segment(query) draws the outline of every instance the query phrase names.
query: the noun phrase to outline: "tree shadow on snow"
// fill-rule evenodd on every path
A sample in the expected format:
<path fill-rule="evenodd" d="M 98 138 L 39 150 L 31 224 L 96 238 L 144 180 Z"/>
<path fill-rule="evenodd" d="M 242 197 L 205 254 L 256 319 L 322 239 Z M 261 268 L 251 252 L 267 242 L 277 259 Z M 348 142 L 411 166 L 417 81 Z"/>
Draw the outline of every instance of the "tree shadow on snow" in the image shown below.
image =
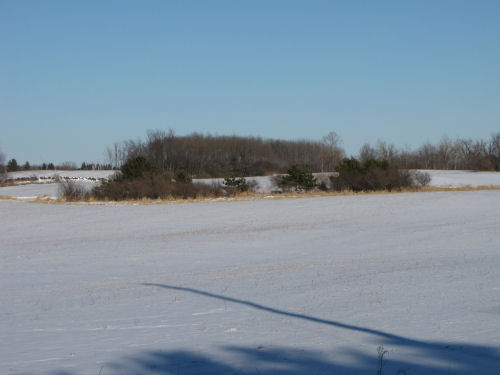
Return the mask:
<path fill-rule="evenodd" d="M 95 371 L 96 375 L 257 375 L 319 375 L 323 374 L 356 375 L 408 375 L 412 374 L 433 375 L 453 374 L 458 375 L 476 375 L 499 374 L 500 365 L 498 355 L 494 353 L 492 348 L 482 347 L 463 347 L 453 356 L 446 355 L 446 348 L 440 348 L 441 353 L 427 351 L 420 353 L 415 361 L 409 362 L 385 359 L 381 370 L 376 352 L 373 356 L 354 351 L 341 354 L 344 359 L 347 355 L 350 359 L 350 365 L 338 362 L 333 355 L 330 359 L 322 353 L 285 347 L 273 348 L 249 348 L 232 346 L 223 348 L 222 354 L 231 359 L 229 363 L 192 351 L 144 351 L 108 364 Z M 52 375 L 78 375 L 75 373 L 62 371 L 50 373 Z M 435 343 L 430 345 L 441 346 Z M 469 352 L 470 348 L 474 353 Z"/>
<path fill-rule="evenodd" d="M 191 293 L 232 303 L 245 305 L 255 309 L 328 326 L 364 333 L 370 336 L 370 341 L 374 343 L 373 354 L 351 349 L 335 354 L 327 355 L 323 352 L 285 347 L 261 347 L 253 348 L 238 346 L 223 347 L 220 355 L 231 360 L 225 361 L 194 351 L 146 351 L 106 364 L 95 375 L 192 375 L 197 374 L 230 375 L 236 374 L 243 375 L 257 374 L 264 375 L 334 374 L 357 375 L 365 374 L 382 375 L 408 375 L 412 374 L 433 375 L 439 374 L 476 375 L 500 374 L 500 349 L 493 347 L 443 342 L 425 342 L 365 327 L 357 326 L 277 309 L 252 302 L 190 288 L 160 284 L 145 284 L 143 285 Z M 384 347 L 389 351 L 383 357 L 382 367 L 376 349 L 379 345 Z M 77 375 L 69 372 L 51 372 L 51 375 Z M 398 353 L 402 350 L 406 351 L 405 359 L 398 359 Z M 398 349 L 392 354 L 392 348 Z M 336 359 L 336 355 L 342 356 Z"/>

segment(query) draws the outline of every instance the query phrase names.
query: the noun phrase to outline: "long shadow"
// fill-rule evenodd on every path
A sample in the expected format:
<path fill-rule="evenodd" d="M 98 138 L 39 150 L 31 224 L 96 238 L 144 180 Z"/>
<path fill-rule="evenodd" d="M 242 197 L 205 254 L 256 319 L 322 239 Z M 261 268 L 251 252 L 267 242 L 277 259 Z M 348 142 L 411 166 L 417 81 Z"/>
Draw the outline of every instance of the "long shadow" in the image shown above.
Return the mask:
<path fill-rule="evenodd" d="M 465 372 L 463 373 L 471 374 L 480 367 L 483 368 L 485 364 L 487 369 L 491 368 L 492 374 L 500 374 L 500 352 L 499 348 L 459 343 L 445 342 L 428 342 L 414 339 L 370 328 L 348 324 L 337 321 L 282 310 L 245 300 L 204 291 L 192 288 L 153 283 L 145 283 L 142 285 L 153 286 L 166 289 L 191 293 L 206 297 L 219 299 L 228 302 L 248 306 L 255 309 L 289 317 L 349 330 L 365 333 L 374 336 L 379 339 L 378 343 L 385 345 L 391 345 L 412 348 L 420 351 L 419 355 L 425 358 L 439 360 L 444 362 L 448 361 L 453 363 L 453 368 L 460 368 L 465 369 L 471 367 L 471 372 Z M 433 373 L 430 368 L 427 368 L 427 373 Z M 462 374 L 462 372 L 448 372 L 451 373 Z M 404 362 L 397 365 L 404 367 Z"/>
<path fill-rule="evenodd" d="M 443 342 L 425 342 L 373 329 L 286 311 L 239 299 L 190 288 L 160 284 L 143 284 L 172 290 L 186 292 L 239 304 L 263 311 L 343 329 L 366 333 L 374 338 L 373 352 L 367 353 L 356 348 L 339 347 L 343 343 L 336 343 L 331 352 L 310 350 L 306 348 L 288 347 L 256 347 L 230 346 L 206 348 L 207 352 L 195 350 L 156 350 L 142 351 L 107 362 L 104 366 L 98 366 L 93 372 L 88 369 L 85 373 L 100 375 L 246 375 L 254 374 L 265 375 L 330 375 L 334 374 L 347 375 L 500 375 L 500 352 L 498 348 L 490 346 Z M 21 373 L 25 375 L 75 375 L 79 373 L 66 370 L 54 370 L 50 372 Z M 376 349 L 377 345 L 385 345 L 389 352 L 381 368 Z M 402 355 L 399 350 L 402 346 L 407 348 L 406 354 Z"/>
<path fill-rule="evenodd" d="M 289 317 L 296 318 L 337 327 L 366 333 L 383 337 L 392 340 L 407 341 L 418 342 L 404 337 L 377 330 L 343 323 L 336 321 L 328 320 L 303 314 L 295 313 L 266 306 L 253 302 L 208 292 L 192 288 L 152 283 L 144 283 L 141 285 L 149 286 L 153 286 L 172 290 L 188 292 L 204 296 L 218 299 L 233 303 L 244 305 L 260 310 L 266 311 L 272 313 Z"/>

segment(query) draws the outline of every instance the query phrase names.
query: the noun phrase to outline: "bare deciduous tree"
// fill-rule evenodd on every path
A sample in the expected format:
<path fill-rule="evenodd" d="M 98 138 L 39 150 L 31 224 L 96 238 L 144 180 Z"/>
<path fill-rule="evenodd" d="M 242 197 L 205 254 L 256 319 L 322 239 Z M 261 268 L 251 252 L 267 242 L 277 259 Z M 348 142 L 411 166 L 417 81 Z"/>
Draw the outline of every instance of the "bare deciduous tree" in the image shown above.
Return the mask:
<path fill-rule="evenodd" d="M 130 140 L 115 144 L 106 150 L 107 158 L 113 168 L 119 168 L 130 158 L 142 155 L 152 161 L 157 168 L 169 171 L 185 170 L 194 177 L 226 177 L 233 173 L 236 177 L 280 173 L 284 173 L 290 166 L 295 164 L 315 172 L 324 171 L 333 171 L 345 155 L 340 136 L 332 131 L 320 141 L 304 140 L 291 141 L 276 139 L 264 139 L 256 137 L 216 136 L 194 133 L 184 136 L 175 136 L 173 131 L 152 130 L 148 132 L 145 140 Z M 465 139 L 451 140 L 445 136 L 438 144 L 426 143 L 414 152 L 408 147 L 398 150 L 394 145 L 379 140 L 374 148 L 367 143 L 359 151 L 359 159 L 363 162 L 370 159 L 388 160 L 390 164 L 403 169 L 459 169 L 500 170 L 500 133 L 493 135 L 488 141 Z"/>
<path fill-rule="evenodd" d="M 4 153 L 0 150 L 0 182 L 5 180 L 6 178 L 6 169 L 5 162 L 6 158 Z"/>
<path fill-rule="evenodd" d="M 496 171 L 500 171 L 500 132 L 496 133 L 493 133 L 490 138 L 488 145 L 488 150 L 487 150 L 490 161 L 492 166 Z"/>
<path fill-rule="evenodd" d="M 128 154 L 127 148 L 125 142 L 120 143 L 116 142 L 110 147 L 107 147 L 105 151 L 107 162 L 111 165 L 113 169 L 119 169 L 125 162 L 127 158 L 127 152 Z"/>
<path fill-rule="evenodd" d="M 368 160 L 371 159 L 375 159 L 377 156 L 376 150 L 367 143 L 365 143 L 360 149 L 359 154 L 359 158 L 362 163 L 364 163 Z"/>
<path fill-rule="evenodd" d="M 394 144 L 389 144 L 384 141 L 378 140 L 377 143 L 376 147 L 377 159 L 384 160 L 388 160 L 391 164 L 395 164 L 398 154 L 398 152 Z"/>
<path fill-rule="evenodd" d="M 321 171 L 333 171 L 336 165 L 338 165 L 345 156 L 345 152 L 342 147 L 343 141 L 341 137 L 334 131 L 330 131 L 327 135 L 322 138 L 322 142 L 325 147 L 321 162 L 322 166 Z"/>

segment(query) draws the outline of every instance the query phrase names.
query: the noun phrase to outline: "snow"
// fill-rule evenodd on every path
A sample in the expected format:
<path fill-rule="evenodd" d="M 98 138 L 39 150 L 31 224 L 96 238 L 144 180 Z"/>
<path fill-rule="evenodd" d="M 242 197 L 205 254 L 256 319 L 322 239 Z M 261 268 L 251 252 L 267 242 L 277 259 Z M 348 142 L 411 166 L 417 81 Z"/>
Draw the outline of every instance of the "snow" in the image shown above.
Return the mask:
<path fill-rule="evenodd" d="M 482 186 L 500 186 L 500 172 L 483 172 L 467 171 L 445 170 L 421 170 L 427 173 L 431 176 L 431 186 L 440 187 L 462 187 L 469 186 L 473 187 Z"/>
<path fill-rule="evenodd" d="M 273 189 L 274 185 L 273 186 L 272 176 L 257 176 L 253 177 L 246 177 L 247 182 L 255 184 L 255 192 L 260 193 L 269 193 Z M 216 183 L 223 184 L 225 178 L 209 178 L 205 179 L 193 179 L 193 183 L 194 182 L 209 184 Z"/>
<path fill-rule="evenodd" d="M 0 201 L 0 335 L 0 374 L 96 375 L 169 374 L 376 374 L 379 368 L 377 347 L 384 346 L 383 374 L 404 374 L 499 374 L 500 365 L 500 320 L 500 239 L 499 190 L 348 196 L 242 202 L 184 204 L 100 206 L 28 204 L 15 201 Z"/>
<path fill-rule="evenodd" d="M 93 187 L 98 185 L 102 179 L 108 179 L 117 172 L 108 170 L 100 171 L 83 170 L 63 171 L 32 170 L 34 171 L 27 171 L 9 172 L 6 177 L 15 185 L 0 187 L 0 196 L 9 197 L 13 197 L 22 200 L 34 200 L 40 197 L 48 197 L 52 199 L 58 199 L 58 195 L 59 185 L 58 181 L 61 179 L 70 180 L 90 190 Z M 26 182 L 25 179 L 31 179 Z"/>
<path fill-rule="evenodd" d="M 60 184 L 58 183 L 44 183 L 42 184 L 31 184 L 0 187 L 0 196 L 14 197 L 18 199 L 30 200 L 34 200 L 38 197 L 42 197 L 47 196 L 53 199 L 57 199 L 59 195 L 58 192 Z M 84 186 L 89 189 L 94 186 L 98 186 L 99 182 L 89 181 L 80 181 L 76 183 Z"/>
<path fill-rule="evenodd" d="M 9 172 L 6 177 L 11 180 L 32 178 L 53 180 L 57 178 L 82 179 L 106 179 L 115 174 L 117 171 L 109 170 L 39 170 L 32 170 L 26 171 Z"/>
<path fill-rule="evenodd" d="M 246 179 L 249 184 L 254 185 L 254 191 L 258 193 L 270 193 L 274 190 L 279 189 L 276 185 L 274 181 L 274 176 L 255 176 L 253 177 L 247 177 Z M 328 182 L 328 178 L 337 173 L 314 173 L 315 178 L 320 182 L 323 181 Z M 194 179 L 193 182 L 199 182 L 208 184 L 217 183 L 223 184 L 224 180 L 223 178 L 213 179 Z"/>

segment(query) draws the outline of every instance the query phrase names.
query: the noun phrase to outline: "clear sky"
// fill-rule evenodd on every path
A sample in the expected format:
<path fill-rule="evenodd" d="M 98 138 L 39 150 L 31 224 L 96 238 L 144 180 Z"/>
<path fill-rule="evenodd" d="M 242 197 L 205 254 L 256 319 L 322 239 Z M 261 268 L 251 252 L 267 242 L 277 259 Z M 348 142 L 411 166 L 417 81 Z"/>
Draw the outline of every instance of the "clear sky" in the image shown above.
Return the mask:
<path fill-rule="evenodd" d="M 363 143 L 381 139 L 397 145 L 416 147 L 427 141 L 437 142 L 442 136 L 484 138 L 500 130 L 500 0 L 333 1 L 252 0 L 244 1 L 191 0 L 102 1 L 0 0 L 0 148 L 8 157 L 23 162 L 104 161 L 104 148 L 118 140 L 144 138 L 147 129 L 173 129 L 179 135 L 196 132 L 224 135 L 232 134 L 291 139 L 319 139 L 332 130 L 342 136 L 347 153 L 355 154 Z"/>

